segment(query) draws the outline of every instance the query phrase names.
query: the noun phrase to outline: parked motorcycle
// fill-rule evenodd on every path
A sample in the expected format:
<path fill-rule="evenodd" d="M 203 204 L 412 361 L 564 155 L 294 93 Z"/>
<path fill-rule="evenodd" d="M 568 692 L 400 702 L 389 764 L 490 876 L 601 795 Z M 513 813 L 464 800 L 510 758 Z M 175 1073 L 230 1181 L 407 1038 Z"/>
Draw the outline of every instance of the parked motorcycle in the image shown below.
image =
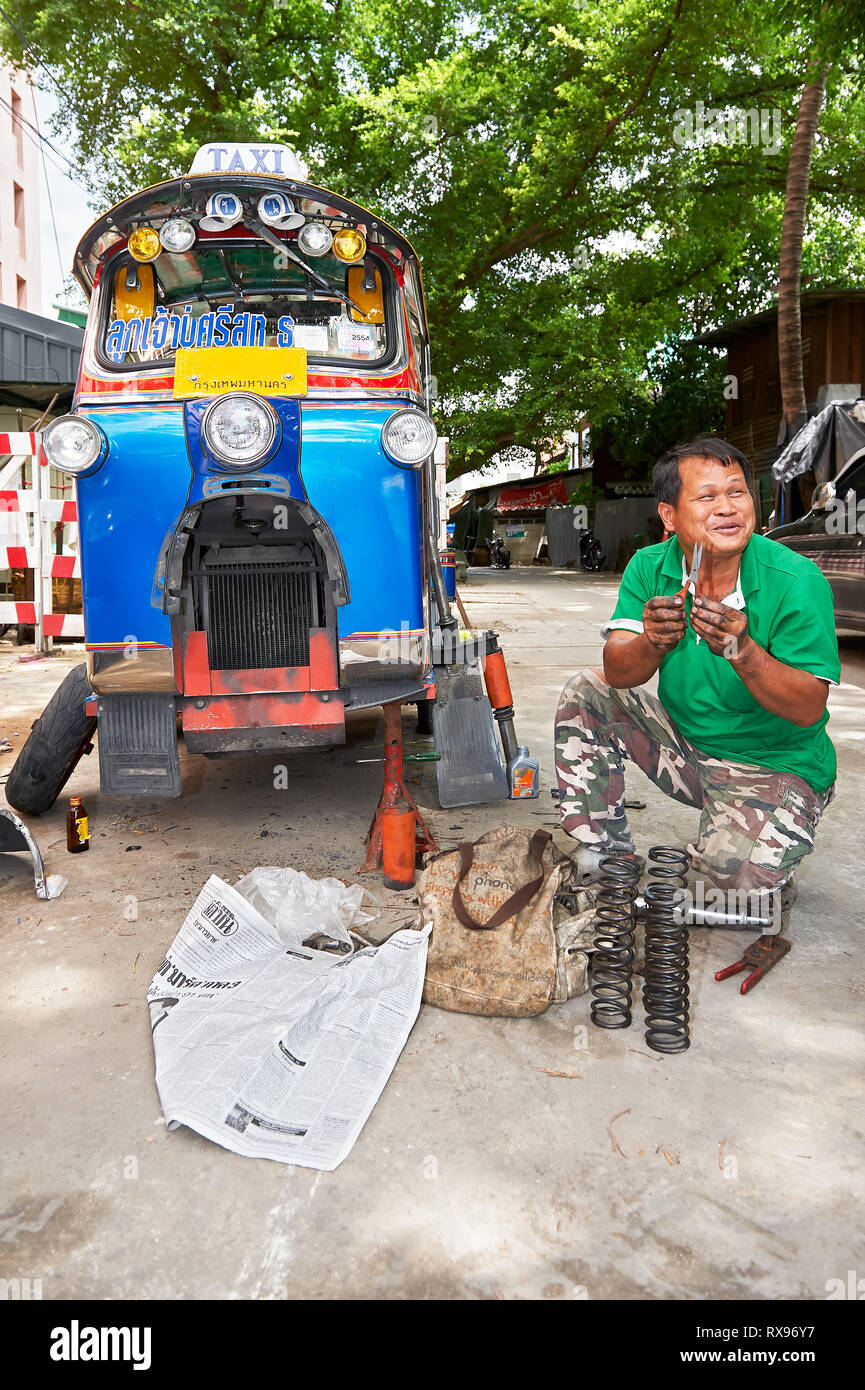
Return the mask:
<path fill-rule="evenodd" d="M 584 570 L 590 572 L 599 571 L 603 566 L 606 560 L 606 556 L 591 527 L 581 533 L 579 540 L 579 550 L 580 562 Z"/>
<path fill-rule="evenodd" d="M 490 556 L 490 566 L 497 569 L 510 569 L 511 555 L 510 551 L 504 544 L 503 540 L 499 537 L 493 537 L 489 544 Z"/>

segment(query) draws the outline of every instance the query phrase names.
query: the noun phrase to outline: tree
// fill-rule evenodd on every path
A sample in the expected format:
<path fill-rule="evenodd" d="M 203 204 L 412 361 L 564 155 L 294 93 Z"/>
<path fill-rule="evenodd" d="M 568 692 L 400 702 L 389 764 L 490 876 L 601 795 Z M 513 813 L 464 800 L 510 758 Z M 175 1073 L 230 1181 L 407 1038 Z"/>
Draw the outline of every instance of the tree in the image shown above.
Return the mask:
<path fill-rule="evenodd" d="M 862 31 L 861 6 L 842 0 L 830 9 L 818 0 L 803 0 L 817 39 L 815 49 L 809 56 L 809 74 L 802 90 L 788 167 L 780 251 L 778 300 L 778 331 L 779 379 L 783 412 L 789 438 L 800 428 L 807 418 L 807 405 L 804 388 L 801 327 L 801 283 L 803 243 L 806 229 L 811 165 L 829 73 L 846 52 L 852 58 L 861 47 Z M 796 16 L 801 22 L 803 6 L 784 5 L 784 15 L 792 22 Z"/>
<path fill-rule="evenodd" d="M 412 8 L 411 21 L 389 0 L 206 0 L 195 7 L 167 0 L 156 10 L 125 0 L 111 6 L 70 6 L 67 0 L 20 0 L 16 29 L 2 28 L 0 42 L 20 61 L 45 63 L 65 93 L 60 119 L 77 136 L 82 162 L 101 201 L 187 168 L 194 149 L 208 139 L 280 138 L 300 149 L 316 181 L 352 196 L 403 229 L 422 255 L 432 329 L 438 422 L 450 436 L 453 473 L 485 464 L 504 446 L 539 450 L 584 414 L 599 418 L 649 387 L 648 355 L 660 345 L 765 307 L 775 294 L 787 151 L 805 60 L 815 46 L 815 16 L 780 23 L 755 0 L 730 7 L 725 0 L 484 0 L 464 5 L 442 0 Z M 819 282 L 843 280 L 862 262 L 865 119 L 851 54 L 851 80 L 831 85 L 824 118 L 835 139 L 815 151 L 811 173 L 811 223 L 804 237 L 805 264 Z M 778 141 L 762 139 L 760 112 L 778 113 Z M 698 131 L 696 117 L 715 112 L 719 118 Z"/>
<path fill-rule="evenodd" d="M 778 312 L 779 379 L 783 411 L 789 435 L 795 433 L 807 417 L 802 355 L 800 298 L 801 286 L 802 250 L 805 231 L 810 167 L 828 71 L 827 65 L 814 80 L 805 84 L 801 97 L 788 168 L 780 250 Z"/>

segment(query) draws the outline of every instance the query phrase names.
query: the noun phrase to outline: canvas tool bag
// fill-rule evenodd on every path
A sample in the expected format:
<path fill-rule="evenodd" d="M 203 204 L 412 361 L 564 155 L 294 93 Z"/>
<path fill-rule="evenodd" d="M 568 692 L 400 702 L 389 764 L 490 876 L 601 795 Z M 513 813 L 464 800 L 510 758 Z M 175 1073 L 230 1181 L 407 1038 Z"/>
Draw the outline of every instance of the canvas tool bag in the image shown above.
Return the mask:
<path fill-rule="evenodd" d="M 593 895 L 581 889 L 568 888 L 570 909 L 556 902 L 556 894 L 568 884 L 574 864 L 553 843 L 549 832 L 502 828 L 485 833 L 475 844 L 467 842 L 430 860 L 416 880 L 422 921 L 432 923 L 423 999 L 444 1009 L 489 1016 L 528 1016 L 542 1013 L 549 1005 L 585 992 L 587 955 L 595 934 Z"/>

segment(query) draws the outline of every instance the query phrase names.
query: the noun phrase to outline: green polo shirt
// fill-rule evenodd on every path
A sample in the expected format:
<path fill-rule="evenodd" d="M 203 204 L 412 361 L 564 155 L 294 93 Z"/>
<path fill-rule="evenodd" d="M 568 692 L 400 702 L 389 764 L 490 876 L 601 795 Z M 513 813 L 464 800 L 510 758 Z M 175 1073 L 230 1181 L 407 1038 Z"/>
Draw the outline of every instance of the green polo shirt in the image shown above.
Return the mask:
<path fill-rule="evenodd" d="M 836 778 L 836 753 L 827 733 L 828 712 L 806 729 L 765 710 L 748 690 L 727 658 L 716 656 L 688 625 L 685 638 L 660 661 L 658 695 L 682 735 L 703 754 L 728 761 L 752 764 L 794 774 L 822 794 Z M 780 543 L 755 533 L 741 556 L 737 590 L 723 602 L 746 611 L 751 637 L 779 661 L 837 684 L 841 677 L 831 588 L 816 564 Z M 617 605 L 608 628 L 642 632 L 643 605 L 653 596 L 676 594 L 682 587 L 684 556 L 676 538 L 637 551 L 623 574 Z M 692 598 L 686 597 L 686 614 L 690 614 Z"/>

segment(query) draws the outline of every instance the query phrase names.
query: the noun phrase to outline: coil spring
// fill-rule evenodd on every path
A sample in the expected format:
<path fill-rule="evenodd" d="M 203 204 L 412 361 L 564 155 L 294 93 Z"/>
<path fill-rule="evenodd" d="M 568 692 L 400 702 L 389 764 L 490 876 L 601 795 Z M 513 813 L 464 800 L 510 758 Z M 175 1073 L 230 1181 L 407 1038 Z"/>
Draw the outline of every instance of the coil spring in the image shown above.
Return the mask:
<path fill-rule="evenodd" d="M 654 1051 L 677 1054 L 689 1048 L 688 930 L 683 920 L 677 920 L 677 909 L 682 908 L 686 900 L 688 857 L 685 852 L 669 846 L 657 846 L 649 851 L 651 881 L 645 891 L 647 908 L 643 999 L 646 1018 L 646 1043 Z"/>
<path fill-rule="evenodd" d="M 593 962 L 591 1019 L 596 1026 L 609 1029 L 629 1028 L 631 1021 L 631 999 L 634 947 L 635 901 L 639 869 L 635 860 L 616 856 L 609 856 L 601 860 L 601 875 L 596 903 L 596 919 L 599 933 L 595 939 L 596 954 Z"/>

